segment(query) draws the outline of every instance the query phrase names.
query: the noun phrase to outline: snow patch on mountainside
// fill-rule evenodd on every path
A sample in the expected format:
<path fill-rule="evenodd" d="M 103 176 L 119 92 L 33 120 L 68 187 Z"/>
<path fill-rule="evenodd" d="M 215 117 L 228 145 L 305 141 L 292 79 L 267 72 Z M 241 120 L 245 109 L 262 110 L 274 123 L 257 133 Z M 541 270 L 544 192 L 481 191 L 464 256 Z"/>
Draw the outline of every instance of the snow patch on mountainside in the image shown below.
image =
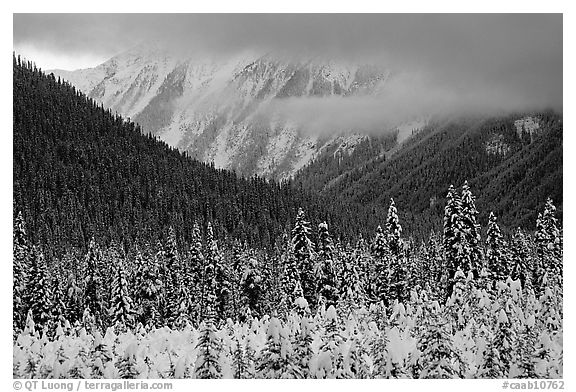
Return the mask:
<path fill-rule="evenodd" d="M 527 132 L 530 136 L 530 140 L 533 141 L 535 136 L 540 132 L 540 125 L 538 119 L 530 116 L 527 116 L 522 118 L 515 121 L 514 124 L 519 138 L 522 138 L 523 133 Z"/>

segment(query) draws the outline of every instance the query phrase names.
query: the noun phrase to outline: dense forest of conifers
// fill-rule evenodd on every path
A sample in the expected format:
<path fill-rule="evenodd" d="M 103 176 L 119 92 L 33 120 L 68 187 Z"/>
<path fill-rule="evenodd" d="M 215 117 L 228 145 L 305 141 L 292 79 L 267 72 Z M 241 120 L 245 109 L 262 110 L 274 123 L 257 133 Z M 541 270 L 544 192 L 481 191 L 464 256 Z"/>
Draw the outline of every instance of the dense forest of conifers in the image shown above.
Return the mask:
<path fill-rule="evenodd" d="M 450 184 L 461 184 L 466 179 L 478 195 L 477 205 L 481 211 L 480 222 L 487 222 L 490 210 L 498 215 L 504 231 L 508 232 L 519 227 L 530 230 L 545 199 L 550 196 L 557 204 L 560 220 L 562 216 L 562 166 L 563 128 L 562 115 L 549 111 L 487 116 L 473 116 L 466 118 L 432 118 L 425 127 L 391 154 L 385 152 L 394 146 L 390 141 L 390 135 L 372 136 L 355 147 L 352 154 L 345 154 L 334 160 L 330 150 L 296 174 L 294 182 L 332 199 L 358 202 L 368 205 L 385 205 L 392 196 L 397 204 L 406 227 L 413 236 L 423 238 L 432 229 L 438 229 L 445 203 L 446 190 Z M 531 136 L 525 129 L 519 136 L 514 122 L 525 117 L 536 118 L 540 127 L 538 133 Z M 487 144 L 496 141 L 507 149 L 505 153 L 487 151 Z"/>
<path fill-rule="evenodd" d="M 13 285 L 14 377 L 133 378 L 137 377 L 338 378 L 562 377 L 562 342 L 562 232 L 552 199 L 543 199 L 530 231 L 517 230 L 505 239 L 497 223 L 497 214 L 489 213 L 487 225 L 481 226 L 472 187 L 463 180 L 461 188 L 448 187 L 440 230 L 419 241 L 404 232 L 394 200 L 388 200 L 385 214 L 367 217 L 368 210 L 330 202 L 297 189 L 257 179 L 241 179 L 188 158 L 151 137 L 141 135 L 138 127 L 103 109 L 67 85 L 14 58 L 14 180 Z"/>
<path fill-rule="evenodd" d="M 272 248 L 277 238 L 289 229 L 299 207 L 305 208 L 313 219 L 326 220 L 338 237 L 351 238 L 359 232 L 368 233 L 368 227 L 377 225 L 378 214 L 385 216 L 385 208 L 367 209 L 358 204 L 334 203 L 288 183 L 280 184 L 256 177 L 247 179 L 190 158 L 153 137 L 142 134 L 139 126 L 104 109 L 68 84 L 43 73 L 31 63 L 24 64 L 15 56 L 13 77 L 14 135 L 13 150 L 14 194 L 14 212 L 22 211 L 33 241 L 63 247 L 69 246 L 86 247 L 91 236 L 107 243 L 113 239 L 127 246 L 140 241 L 154 242 L 163 237 L 169 226 L 173 226 L 181 239 L 191 240 L 193 222 L 198 222 L 204 229 L 210 221 L 218 238 L 237 239 L 255 246 Z"/>

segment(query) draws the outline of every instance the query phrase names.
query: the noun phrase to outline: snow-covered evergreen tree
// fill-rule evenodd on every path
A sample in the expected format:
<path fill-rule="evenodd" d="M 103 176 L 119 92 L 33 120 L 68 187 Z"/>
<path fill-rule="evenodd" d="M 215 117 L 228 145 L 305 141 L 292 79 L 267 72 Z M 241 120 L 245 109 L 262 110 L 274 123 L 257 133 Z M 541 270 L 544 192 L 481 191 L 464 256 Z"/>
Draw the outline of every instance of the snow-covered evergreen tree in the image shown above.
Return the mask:
<path fill-rule="evenodd" d="M 85 266 L 86 268 L 85 277 L 84 300 L 85 306 L 89 308 L 96 321 L 97 325 L 102 326 L 102 316 L 104 312 L 104 303 L 101 293 L 105 291 L 101 280 L 102 280 L 100 271 L 101 257 L 101 252 L 93 236 L 88 243 L 88 251 L 85 257 Z"/>
<path fill-rule="evenodd" d="M 27 298 L 26 303 L 37 328 L 41 330 L 46 326 L 51 319 L 53 307 L 53 296 L 50 279 L 45 258 L 43 252 L 38 248 L 33 245 L 30 266 L 29 277 L 26 288 Z"/>
<path fill-rule="evenodd" d="M 509 276 L 510 272 L 509 258 L 507 256 L 506 252 L 507 246 L 504 240 L 497 222 L 496 216 L 491 211 L 489 218 L 486 236 L 486 247 L 487 269 L 491 278 L 495 281 L 504 280 Z"/>
<path fill-rule="evenodd" d="M 120 357 L 116 366 L 118 369 L 118 374 L 119 378 L 124 379 L 133 379 L 138 378 L 139 372 L 137 368 L 137 361 L 136 357 L 137 347 L 136 343 L 130 343 L 126 348 L 123 355 Z"/>
<path fill-rule="evenodd" d="M 467 181 L 466 180 L 462 188 L 461 199 L 461 226 L 464 240 L 463 255 L 466 265 L 461 267 L 466 274 L 471 271 L 476 279 L 482 268 L 482 254 L 480 244 L 481 241 L 480 226 L 477 222 L 477 218 L 478 212 L 475 205 L 475 199 L 471 191 Z"/>
<path fill-rule="evenodd" d="M 554 277 L 561 279 L 562 275 L 562 253 L 561 238 L 557 223 L 557 219 L 555 216 L 556 208 L 550 198 L 548 198 L 545 205 L 543 213 L 539 214 L 537 222 L 536 242 L 541 266 L 545 272 Z"/>
<path fill-rule="evenodd" d="M 258 264 L 258 260 L 254 257 L 250 257 L 247 261 L 243 268 L 242 277 L 241 275 L 240 283 L 246 303 L 246 305 L 250 311 L 251 315 L 258 317 L 261 315 L 261 310 L 260 306 L 262 291 L 262 283 L 263 279 L 260 272 L 260 268 Z"/>
<path fill-rule="evenodd" d="M 266 329 L 266 342 L 257 360 L 256 367 L 256 378 L 270 378 L 274 379 L 285 378 L 302 378 L 302 374 L 300 369 L 293 359 L 292 354 L 292 347 L 288 336 L 281 322 L 278 318 L 272 317 L 269 322 Z"/>
<path fill-rule="evenodd" d="M 367 291 L 368 297 L 375 301 L 388 301 L 390 271 L 391 257 L 386 237 L 380 225 L 379 227 L 378 225 L 372 248 L 374 264 L 373 269 L 374 275 L 368 273 L 368 284 Z"/>
<path fill-rule="evenodd" d="M 118 325 L 121 329 L 125 327 L 130 328 L 134 327 L 134 315 L 135 311 L 125 274 L 124 266 L 122 260 L 118 260 L 114 277 L 111 288 L 111 297 L 110 316 L 114 325 Z"/>
<path fill-rule="evenodd" d="M 220 251 L 216 240 L 213 233 L 213 229 L 211 223 L 208 223 L 206 238 L 206 247 L 205 252 L 206 266 L 204 274 L 206 283 L 212 282 L 213 288 L 207 288 L 204 290 L 214 290 L 215 300 L 216 298 L 214 310 L 218 319 L 222 319 L 226 317 L 226 311 L 228 307 L 230 284 L 228 278 L 229 274 Z"/>
<path fill-rule="evenodd" d="M 135 301 L 134 307 L 136 320 L 143 324 L 150 324 L 154 325 L 160 322 L 158 305 L 159 299 L 159 294 L 162 284 L 157 275 L 157 270 L 152 262 L 147 258 L 145 259 L 137 247 L 135 257 L 135 266 L 133 290 L 133 297 Z"/>
<path fill-rule="evenodd" d="M 402 228 L 399 222 L 399 220 L 396 207 L 393 199 L 391 199 L 390 204 L 387 215 L 386 226 L 386 242 L 392 256 L 396 257 L 400 255 L 403 249 L 402 238 L 401 240 L 402 232 Z"/>
<path fill-rule="evenodd" d="M 317 288 L 315 291 L 318 299 L 315 303 L 325 302 L 326 306 L 335 305 L 338 301 L 338 290 L 337 273 L 335 269 L 335 253 L 333 245 L 326 222 L 319 223 L 318 232 L 318 239 L 316 264 L 314 273 Z"/>
<path fill-rule="evenodd" d="M 174 326 L 179 314 L 179 311 L 182 300 L 179 296 L 180 292 L 182 273 L 180 257 L 178 250 L 175 231 L 172 225 L 169 229 L 166 243 L 164 247 L 164 259 L 165 265 L 163 269 L 165 306 L 163 308 L 163 314 L 166 321 L 169 326 Z"/>
<path fill-rule="evenodd" d="M 30 268 L 30 249 L 27 237 L 24 220 L 21 212 L 19 212 L 14 222 L 13 233 L 13 327 L 14 331 L 18 331 L 24 327 L 26 312 L 26 305 L 24 302 L 24 298 L 26 286 L 27 274 Z"/>
<path fill-rule="evenodd" d="M 448 191 L 446 204 L 444 212 L 443 233 L 443 245 L 446 262 L 446 266 L 448 279 L 447 284 L 447 296 L 452 295 L 453 279 L 457 270 L 462 268 L 465 263 L 463 259 L 463 255 L 464 239 L 462 231 L 462 210 L 461 201 L 452 184 Z"/>
<path fill-rule="evenodd" d="M 357 252 L 351 253 L 353 254 L 347 253 L 343 255 L 343 267 L 341 273 L 339 287 L 339 300 L 340 300 L 338 308 L 342 310 L 344 315 L 346 314 L 355 308 L 359 308 L 365 305 L 366 297 L 360 276 L 359 265 L 360 256 Z"/>
<path fill-rule="evenodd" d="M 421 353 L 418 359 L 421 370 L 419 374 L 419 378 L 424 378 L 447 379 L 458 378 L 461 371 L 459 366 L 460 356 L 455 346 L 445 321 L 441 319 L 434 319 L 429 322 L 429 326 L 424 332 L 424 334 L 418 342 L 417 348 Z"/>
<path fill-rule="evenodd" d="M 292 239 L 291 244 L 293 257 L 295 258 L 297 271 L 299 272 L 299 278 L 305 297 L 311 306 L 314 306 L 316 302 L 315 293 L 316 283 L 314 273 L 314 255 L 313 244 L 310 238 L 311 234 L 309 223 L 305 218 L 304 210 L 301 207 L 298 211 L 295 224 L 292 230 Z"/>
<path fill-rule="evenodd" d="M 321 341 L 319 349 L 317 366 L 316 377 L 321 378 L 345 378 L 343 347 L 344 339 L 341 333 L 338 322 L 336 310 L 334 306 L 330 306 L 326 311 L 323 324 L 324 332 L 321 337 Z"/>
<path fill-rule="evenodd" d="M 189 288 L 193 310 L 193 318 L 199 322 L 199 319 L 204 301 L 205 281 L 204 282 L 205 259 L 202 250 L 202 241 L 200 228 L 197 222 L 194 221 L 190 245 L 189 260 L 189 264 L 187 269 L 187 273 L 185 277 L 185 286 Z"/>
<path fill-rule="evenodd" d="M 196 348 L 198 354 L 194 371 L 195 378 L 213 379 L 222 377 L 222 368 L 220 363 L 221 343 L 221 339 L 217 334 L 217 330 L 214 323 L 216 316 L 214 309 L 216 302 L 216 296 L 215 292 L 216 284 L 216 278 L 212 263 L 208 263 L 204 276 L 210 279 L 207 284 L 204 319 L 200 327 L 200 336 Z"/>
<path fill-rule="evenodd" d="M 504 263 L 508 262 L 511 264 L 509 276 L 514 280 L 519 279 L 524 288 L 530 287 L 534 284 L 533 280 L 534 274 L 539 272 L 537 260 L 536 260 L 531 256 L 526 237 L 522 230 L 518 228 L 514 233 L 510 245 L 510 251 L 507 256 L 502 259 Z M 507 277 L 500 277 L 499 280 L 505 280 Z"/>

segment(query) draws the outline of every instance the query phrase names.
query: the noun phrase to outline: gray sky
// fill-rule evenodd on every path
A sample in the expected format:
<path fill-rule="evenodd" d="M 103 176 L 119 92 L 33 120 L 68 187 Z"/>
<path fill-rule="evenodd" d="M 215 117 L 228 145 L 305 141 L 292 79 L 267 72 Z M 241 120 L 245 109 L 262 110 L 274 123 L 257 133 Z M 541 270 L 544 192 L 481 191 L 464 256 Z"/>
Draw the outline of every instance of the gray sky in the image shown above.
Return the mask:
<path fill-rule="evenodd" d="M 474 91 L 481 95 L 481 101 L 491 106 L 511 100 L 517 105 L 562 107 L 562 14 L 227 14 L 14 14 L 14 47 L 16 51 L 34 60 L 45 69 L 53 68 L 72 69 L 97 65 L 116 54 L 142 42 L 154 41 L 182 52 L 214 56 L 250 49 L 298 54 L 311 54 L 360 62 L 379 62 L 393 70 L 425 80 L 419 88 L 432 92 L 433 99 L 465 96 L 474 106 Z"/>

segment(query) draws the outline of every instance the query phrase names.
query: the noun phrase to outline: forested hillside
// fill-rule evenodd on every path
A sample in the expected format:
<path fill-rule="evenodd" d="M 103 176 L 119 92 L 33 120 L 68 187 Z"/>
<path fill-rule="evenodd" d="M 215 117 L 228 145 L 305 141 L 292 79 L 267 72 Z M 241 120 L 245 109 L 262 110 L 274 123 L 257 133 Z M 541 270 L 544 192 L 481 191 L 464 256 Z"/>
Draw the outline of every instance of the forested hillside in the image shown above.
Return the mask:
<path fill-rule="evenodd" d="M 13 168 L 14 178 L 14 212 L 22 211 L 33 241 L 53 245 L 86 247 L 91 236 L 105 242 L 114 240 L 128 246 L 138 241 L 153 243 L 164 237 L 169 226 L 173 226 L 180 237 L 190 241 L 194 221 L 204 228 L 211 222 L 218 238 L 231 237 L 255 246 L 271 248 L 293 220 L 299 207 L 305 208 L 313 218 L 327 220 L 336 235 L 351 238 L 359 232 L 369 233 L 377 224 L 378 211 L 384 216 L 384 208 L 373 211 L 351 203 L 329 203 L 323 198 L 285 183 L 280 184 L 256 177 L 243 179 L 228 171 L 218 169 L 190 158 L 151 136 L 142 135 L 139 126 L 103 109 L 74 88 L 51 75 L 45 75 L 32 64 L 21 64 L 20 59 L 14 58 L 14 120 Z"/>
<path fill-rule="evenodd" d="M 373 137 L 356 147 L 353 155 L 340 159 L 325 154 L 296 175 L 295 181 L 330 198 L 382 206 L 393 196 L 413 234 L 424 235 L 438 222 L 444 208 L 447 188 L 452 184 L 461 184 L 465 179 L 478 194 L 478 205 L 481 211 L 480 220 L 486 223 L 489 211 L 493 211 L 500 216 L 502 225 L 510 230 L 519 227 L 530 229 L 536 217 L 536 211 L 547 197 L 553 198 L 559 207 L 559 219 L 562 215 L 562 117 L 551 112 L 536 113 L 519 113 L 490 118 L 483 117 L 463 119 L 453 118 L 433 121 L 392 155 L 383 153 L 389 148 L 383 148 L 380 154 L 370 154 L 374 144 L 385 137 Z"/>

